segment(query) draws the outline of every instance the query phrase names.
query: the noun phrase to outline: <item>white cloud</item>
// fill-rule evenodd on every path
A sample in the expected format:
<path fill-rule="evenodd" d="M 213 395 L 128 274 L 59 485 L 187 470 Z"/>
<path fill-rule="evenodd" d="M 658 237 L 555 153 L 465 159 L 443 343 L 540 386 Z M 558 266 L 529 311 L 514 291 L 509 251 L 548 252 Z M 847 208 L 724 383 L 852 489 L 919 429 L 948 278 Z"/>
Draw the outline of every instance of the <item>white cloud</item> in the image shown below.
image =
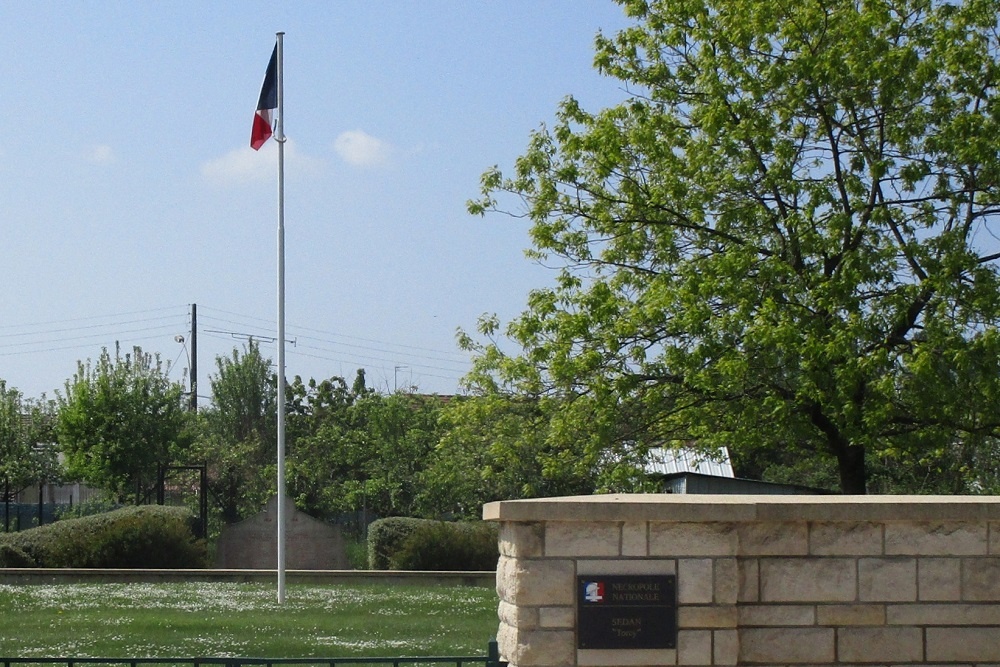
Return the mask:
<path fill-rule="evenodd" d="M 107 145 L 94 145 L 87 156 L 88 161 L 95 164 L 109 164 L 116 161 L 116 155 L 112 147 Z"/>
<path fill-rule="evenodd" d="M 274 164 L 272 159 L 267 159 L 266 152 L 263 156 L 247 147 L 240 149 L 234 150 L 222 156 L 203 163 L 200 169 L 202 176 L 211 183 L 222 185 L 265 181 L 274 174 Z"/>
<path fill-rule="evenodd" d="M 202 163 L 200 170 L 202 177 L 210 183 L 222 186 L 271 182 L 276 178 L 277 143 L 271 140 L 257 152 L 248 147 L 237 149 L 219 157 Z M 297 151 L 295 143 L 288 140 L 285 145 L 285 167 L 290 171 L 298 173 L 314 173 L 321 169 L 323 161 L 304 155 Z"/>
<path fill-rule="evenodd" d="M 394 150 L 391 144 L 368 134 L 361 130 L 342 132 L 334 141 L 334 149 L 341 158 L 349 164 L 361 167 L 375 167 L 389 164 Z"/>

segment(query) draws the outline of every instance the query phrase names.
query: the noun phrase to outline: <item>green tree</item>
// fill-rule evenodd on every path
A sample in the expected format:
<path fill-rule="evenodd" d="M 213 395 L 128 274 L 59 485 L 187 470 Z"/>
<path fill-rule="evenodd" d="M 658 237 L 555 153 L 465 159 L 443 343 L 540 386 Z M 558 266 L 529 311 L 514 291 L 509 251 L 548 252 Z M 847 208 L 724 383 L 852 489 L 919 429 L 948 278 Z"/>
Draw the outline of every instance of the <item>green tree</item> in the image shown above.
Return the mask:
<path fill-rule="evenodd" d="M 366 387 L 364 369 L 359 369 L 350 388 L 343 377 L 334 377 L 317 382 L 314 378 L 305 382 L 297 375 L 287 390 L 288 430 L 288 438 L 292 448 L 298 438 L 313 435 L 325 424 L 333 423 L 344 424 L 348 418 L 348 410 L 357 400 L 366 396 L 374 395 L 374 390 Z"/>
<path fill-rule="evenodd" d="M 555 437 L 555 414 L 560 408 L 558 399 L 547 397 L 536 399 L 489 394 L 484 396 L 456 397 L 443 408 L 438 420 L 441 437 L 420 479 L 419 503 L 421 514 L 431 517 L 474 519 L 480 518 L 483 504 L 489 501 L 563 495 L 588 494 L 608 489 L 637 491 L 643 488 L 640 480 L 611 479 L 609 475 L 621 471 L 619 467 L 606 465 L 605 456 L 592 456 L 596 449 L 588 447 L 584 438 L 561 440 Z"/>
<path fill-rule="evenodd" d="M 319 384 L 331 400 L 313 406 L 312 428 L 295 439 L 288 464 L 289 487 L 299 507 L 318 516 L 331 516 L 345 512 L 367 511 L 377 516 L 413 516 L 417 511 L 416 501 L 420 477 L 439 438 L 437 420 L 441 402 L 437 398 L 405 394 L 379 395 L 365 388 L 356 381 L 349 392 L 341 378 Z"/>
<path fill-rule="evenodd" d="M 25 399 L 19 390 L 8 388 L 5 381 L 0 380 L 0 493 L 15 493 L 28 486 L 45 481 L 56 481 L 61 475 L 54 446 L 54 409 L 51 401 L 42 400 L 34 401 Z"/>
<path fill-rule="evenodd" d="M 242 351 L 234 349 L 229 357 L 216 356 L 216 373 L 210 377 L 212 404 L 200 412 L 200 430 L 197 442 L 190 452 L 191 463 L 206 463 L 208 474 L 208 492 L 211 505 L 225 523 L 234 523 L 260 511 L 276 488 L 277 398 L 277 378 L 270 361 L 261 354 L 258 344 L 251 340 Z"/>
<path fill-rule="evenodd" d="M 360 497 L 368 508 L 379 516 L 415 516 L 417 512 L 416 499 L 420 489 L 420 477 L 439 438 L 438 417 L 441 407 L 438 397 L 397 392 L 389 395 L 372 395 L 358 401 L 354 407 L 360 428 L 355 431 L 355 443 L 371 453 L 360 469 L 361 474 L 349 488 L 348 497 L 353 497 L 356 506 Z"/>
<path fill-rule="evenodd" d="M 123 356 L 117 348 L 113 359 L 105 347 L 96 363 L 79 363 L 77 373 L 65 384 L 65 395 L 58 396 L 57 425 L 56 429 L 60 447 L 65 455 L 68 473 L 106 491 L 120 502 L 131 496 L 139 503 L 148 498 L 157 484 L 159 467 L 173 462 L 189 444 L 188 419 L 183 406 L 181 385 L 170 380 L 158 356 L 150 355 L 137 348 Z"/>
<path fill-rule="evenodd" d="M 299 508 L 317 517 L 334 517 L 342 512 L 353 510 L 343 499 L 340 484 L 359 466 L 358 459 L 365 454 L 346 446 L 347 434 L 356 427 L 356 419 L 350 409 L 358 399 L 374 393 L 365 386 L 364 371 L 359 369 L 351 386 L 341 377 L 334 377 L 317 382 L 314 378 L 306 382 L 296 375 L 288 390 L 288 409 L 286 470 L 289 493 L 295 500 Z"/>
<path fill-rule="evenodd" d="M 597 36 L 595 65 L 632 93 L 623 103 L 595 114 L 570 97 L 562 103 L 554 127 L 537 130 L 510 177 L 493 168 L 483 176 L 483 197 L 469 205 L 475 214 L 502 209 L 531 218 L 532 256 L 562 266 L 554 286 L 531 292 L 526 312 L 502 330 L 494 319 L 485 319 L 473 383 L 483 389 L 558 395 L 577 430 L 619 419 L 623 426 L 591 441 L 598 450 L 613 441 L 684 442 L 786 452 L 794 458 L 829 457 L 835 462 L 841 490 L 866 493 L 872 461 L 948 461 L 954 447 L 974 452 L 990 447 L 1000 425 L 1000 289 L 997 244 L 989 229 L 1000 211 L 997 0 L 945 3 L 932 0 L 773 2 L 758 0 L 619 0 L 635 24 L 614 36 Z M 495 340 L 502 332 L 522 347 L 523 355 L 507 356 Z"/>

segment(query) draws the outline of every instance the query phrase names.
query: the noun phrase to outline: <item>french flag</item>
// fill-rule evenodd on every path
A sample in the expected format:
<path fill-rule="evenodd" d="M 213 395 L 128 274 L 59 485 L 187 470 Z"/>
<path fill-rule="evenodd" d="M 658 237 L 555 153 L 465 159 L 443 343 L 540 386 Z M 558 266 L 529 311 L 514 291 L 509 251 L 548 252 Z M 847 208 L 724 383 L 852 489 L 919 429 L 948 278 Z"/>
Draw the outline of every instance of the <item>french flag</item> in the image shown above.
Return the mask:
<path fill-rule="evenodd" d="M 276 44 L 267 68 L 253 122 L 250 145 L 254 150 L 258 150 L 273 134 L 272 126 L 274 112 L 278 105 L 277 100 L 278 93 L 277 86 L 277 44 Z"/>

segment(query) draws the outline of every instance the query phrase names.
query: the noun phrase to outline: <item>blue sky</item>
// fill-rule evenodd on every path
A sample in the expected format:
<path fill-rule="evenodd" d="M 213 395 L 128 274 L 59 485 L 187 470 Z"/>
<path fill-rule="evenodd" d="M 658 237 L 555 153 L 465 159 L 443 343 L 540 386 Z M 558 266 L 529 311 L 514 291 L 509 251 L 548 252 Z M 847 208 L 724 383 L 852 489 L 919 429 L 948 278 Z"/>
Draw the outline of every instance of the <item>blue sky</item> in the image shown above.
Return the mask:
<path fill-rule="evenodd" d="M 509 217 L 470 217 L 464 203 L 478 194 L 479 175 L 493 164 L 509 169 L 535 129 L 552 120 L 560 100 L 571 93 L 594 111 L 624 98 L 619 82 L 600 76 L 592 67 L 594 35 L 617 32 L 628 20 L 611 0 L 416 0 L 393 2 L 8 2 L 0 10 L 7 45 L 0 67 L 8 129 L 0 138 L 0 236 L 4 285 L 0 308 L 0 378 L 32 398 L 61 389 L 79 360 L 94 359 L 103 347 L 139 345 L 172 364 L 171 378 L 182 379 L 188 351 L 175 337 L 188 336 L 190 303 L 198 303 L 199 393 L 206 396 L 215 358 L 242 346 L 243 334 L 256 335 L 272 359 L 276 300 L 276 147 L 272 140 L 257 154 L 247 146 L 253 113 L 276 30 L 285 31 L 286 265 L 287 374 L 320 379 L 366 369 L 370 384 L 382 390 L 413 386 L 424 392 L 454 393 L 469 361 L 455 346 L 456 329 L 473 330 L 480 314 L 495 313 L 506 322 L 523 309 L 528 291 L 551 281 L 552 271 L 526 260 L 527 223 Z"/>

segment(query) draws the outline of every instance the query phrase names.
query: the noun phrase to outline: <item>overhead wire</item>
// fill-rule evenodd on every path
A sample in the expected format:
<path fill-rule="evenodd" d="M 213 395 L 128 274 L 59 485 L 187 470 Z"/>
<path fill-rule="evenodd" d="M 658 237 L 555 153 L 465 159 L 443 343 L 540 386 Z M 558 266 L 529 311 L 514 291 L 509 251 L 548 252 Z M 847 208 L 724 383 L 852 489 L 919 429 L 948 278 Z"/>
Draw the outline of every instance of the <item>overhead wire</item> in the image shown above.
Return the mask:
<path fill-rule="evenodd" d="M 124 312 L 26 323 L 0 325 L 0 357 L 89 348 L 102 339 L 109 345 L 121 342 L 127 346 L 190 330 L 190 304 L 179 305 Z M 405 368 L 418 370 L 421 376 L 449 381 L 459 381 L 468 368 L 469 359 L 461 353 L 349 335 L 306 326 L 290 325 L 285 332 L 292 346 L 286 348 L 289 356 L 316 359 L 344 365 L 381 366 L 384 372 Z M 273 320 L 233 312 L 199 304 L 199 336 L 216 339 L 253 338 L 273 341 Z M 208 331 L 230 329 L 226 334 Z M 176 366 L 180 352 L 171 366 Z"/>
<path fill-rule="evenodd" d="M 127 343 L 153 339 L 164 332 L 175 330 L 181 317 L 180 306 L 168 308 L 150 309 L 119 314 L 89 316 L 0 326 L 0 356 L 33 354 L 88 347 L 96 340 L 104 339 L 110 342 L 125 339 Z M 165 312 L 173 309 L 175 314 L 153 317 L 131 317 L 137 315 Z M 75 326 L 65 326 L 73 322 L 82 323 Z"/>
<path fill-rule="evenodd" d="M 458 353 L 445 351 L 437 349 L 390 342 L 338 333 L 331 332 L 324 330 L 303 326 L 297 326 L 293 327 L 297 330 L 309 331 L 339 338 L 342 338 L 380 345 L 387 345 L 400 348 L 418 350 L 440 354 L 459 356 Z M 223 311 L 216 309 L 211 309 L 236 317 L 241 317 L 274 327 L 275 321 L 267 319 L 249 316 L 242 316 L 238 314 L 227 311 Z"/>
<path fill-rule="evenodd" d="M 354 364 L 362 366 L 372 363 L 390 368 L 406 367 L 419 370 L 422 376 L 451 381 L 458 381 L 465 375 L 470 361 L 463 354 L 424 347 L 348 335 L 305 326 L 290 324 L 286 329 L 286 343 L 293 343 L 285 351 L 289 356 L 313 358 L 340 364 Z M 256 327 L 274 327 L 273 320 L 200 306 L 199 315 L 200 321 L 209 322 L 212 327 L 230 326 L 243 331 L 226 332 L 231 336 L 252 337 L 264 341 L 274 341 L 270 328 L 266 334 L 254 334 L 246 330 Z M 216 329 L 210 335 L 202 329 L 203 335 L 218 338 L 227 338 Z M 301 332 L 316 333 L 320 336 L 307 335 Z"/>

